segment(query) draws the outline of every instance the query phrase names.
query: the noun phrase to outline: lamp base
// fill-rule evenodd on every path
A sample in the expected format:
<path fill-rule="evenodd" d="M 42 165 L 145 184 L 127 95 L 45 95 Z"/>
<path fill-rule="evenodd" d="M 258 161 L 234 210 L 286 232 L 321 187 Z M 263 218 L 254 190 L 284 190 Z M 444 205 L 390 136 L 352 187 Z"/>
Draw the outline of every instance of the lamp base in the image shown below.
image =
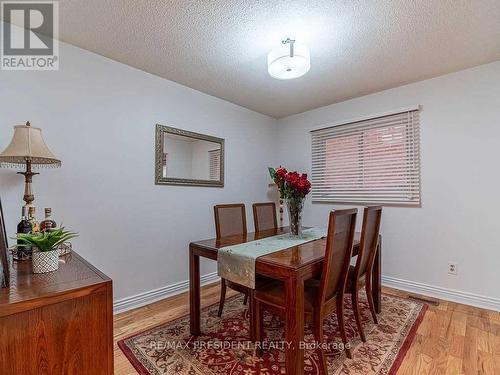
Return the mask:
<path fill-rule="evenodd" d="M 38 175 L 40 173 L 33 172 L 32 169 L 32 165 L 31 160 L 26 160 L 26 170 L 23 172 L 16 172 L 19 174 L 24 175 L 25 179 L 25 189 L 23 199 L 26 203 L 26 206 L 32 206 L 32 202 L 35 200 L 32 190 L 32 178 L 34 175 Z"/>

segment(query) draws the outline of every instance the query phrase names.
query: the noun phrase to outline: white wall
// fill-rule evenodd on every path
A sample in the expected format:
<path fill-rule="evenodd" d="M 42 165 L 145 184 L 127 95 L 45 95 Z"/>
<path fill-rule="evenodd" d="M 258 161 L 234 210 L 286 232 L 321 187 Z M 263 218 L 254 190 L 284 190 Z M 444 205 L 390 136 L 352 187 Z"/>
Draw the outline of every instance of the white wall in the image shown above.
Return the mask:
<path fill-rule="evenodd" d="M 217 203 L 243 201 L 248 204 L 269 199 L 267 166 L 280 164 L 301 171 L 310 169 L 310 129 L 319 125 L 371 115 L 415 104 L 422 104 L 422 208 L 384 208 L 382 233 L 384 237 L 383 272 L 387 279 L 409 281 L 484 296 L 499 302 L 500 238 L 497 234 L 499 201 L 496 197 L 499 184 L 500 114 L 500 62 L 413 84 L 314 110 L 278 121 L 77 48 L 61 44 L 61 70 L 54 72 L 30 72 L 0 71 L 0 150 L 11 140 L 13 125 L 28 121 L 43 128 L 46 141 L 63 163 L 62 169 L 44 169 L 33 179 L 39 216 L 44 207 L 53 207 L 55 219 L 82 234 L 74 243 L 76 250 L 114 279 L 115 300 L 183 281 L 188 277 L 187 246 L 190 241 L 214 236 L 212 206 Z M 224 188 L 154 186 L 154 136 L 156 123 L 226 138 L 226 184 Z M 21 214 L 23 179 L 12 170 L 0 170 L 0 188 L 9 231 L 12 235 Z M 323 225 L 332 206 L 307 202 L 304 224 Z M 458 261 L 458 276 L 447 275 L 448 260 Z M 215 271 L 214 265 L 204 265 L 203 273 Z M 253 222 L 247 209 L 249 230 Z"/>
<path fill-rule="evenodd" d="M 421 104 L 422 208 L 384 208 L 382 229 L 383 237 L 383 274 L 388 277 L 495 298 L 500 308 L 499 272 L 500 268 L 500 228 L 498 191 L 500 184 L 500 61 L 456 73 L 324 107 L 280 120 L 279 125 L 280 142 L 275 144 L 278 154 L 277 162 L 291 169 L 310 170 L 311 163 L 309 130 L 320 125 L 372 115 L 416 104 Z M 305 224 L 321 225 L 326 222 L 328 212 L 334 206 L 326 204 L 311 204 L 309 200 L 304 213 Z M 448 261 L 458 261 L 458 275 L 452 276 L 447 273 Z M 336 78 L 331 77 L 333 86 Z"/>
<path fill-rule="evenodd" d="M 268 180 L 267 168 L 272 158 L 272 135 L 276 120 L 74 47 L 62 44 L 60 70 L 52 72 L 0 71 L 0 149 L 4 149 L 12 137 L 12 126 L 30 120 L 33 125 L 42 128 L 46 142 L 63 163 L 62 169 L 41 169 L 41 175 L 34 177 L 35 202 L 40 216 L 44 207 L 53 207 L 55 219 L 81 234 L 74 242 L 74 249 L 114 279 L 115 300 L 182 281 L 188 278 L 188 245 L 191 240 L 214 237 L 214 230 L 212 206 L 217 203 L 244 202 L 249 206 L 252 202 L 266 200 Z M 158 186 L 154 184 L 155 123 L 162 124 L 225 138 L 226 142 L 225 188 Z M 21 210 L 23 189 L 22 177 L 15 174 L 15 170 L 0 170 L 0 195 L 3 201 L 9 233 L 14 234 Z M 204 268 L 204 273 L 215 271 L 214 265 Z M 253 222 L 248 209 L 249 230 Z"/>

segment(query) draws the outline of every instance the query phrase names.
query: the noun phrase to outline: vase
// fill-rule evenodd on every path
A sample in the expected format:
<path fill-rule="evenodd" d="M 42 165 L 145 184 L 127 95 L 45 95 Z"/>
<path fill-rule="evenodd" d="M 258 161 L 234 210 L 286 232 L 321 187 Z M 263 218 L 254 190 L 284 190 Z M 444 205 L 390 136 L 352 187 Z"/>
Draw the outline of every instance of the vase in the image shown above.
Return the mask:
<path fill-rule="evenodd" d="M 287 199 L 286 201 L 288 212 L 290 233 L 293 235 L 298 236 L 302 234 L 302 211 L 304 204 L 304 200 L 301 198 L 296 198 L 292 199 Z"/>
<path fill-rule="evenodd" d="M 32 259 L 32 265 L 34 274 L 45 273 L 55 271 L 58 269 L 59 261 L 59 253 L 60 253 L 58 249 L 46 252 L 41 252 L 38 248 L 33 248 Z"/>

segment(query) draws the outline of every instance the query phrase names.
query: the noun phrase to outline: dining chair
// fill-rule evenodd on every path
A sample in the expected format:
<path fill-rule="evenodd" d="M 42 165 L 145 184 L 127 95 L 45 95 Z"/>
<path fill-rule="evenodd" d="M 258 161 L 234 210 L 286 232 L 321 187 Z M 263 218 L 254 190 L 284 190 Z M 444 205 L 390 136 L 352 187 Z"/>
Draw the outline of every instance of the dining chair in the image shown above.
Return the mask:
<path fill-rule="evenodd" d="M 217 239 L 228 236 L 237 235 L 247 235 L 246 213 L 244 204 L 223 204 L 214 206 L 215 223 Z M 232 289 L 245 295 L 244 302 L 246 306 L 250 292 L 249 288 L 222 278 L 221 281 L 221 290 L 218 314 L 220 318 L 222 314 L 226 295 L 227 287 Z"/>
<path fill-rule="evenodd" d="M 372 284 L 374 260 L 378 245 L 382 210 L 381 206 L 364 207 L 363 221 L 359 248 L 355 266 L 350 266 L 348 276 L 346 287 L 346 294 L 351 294 L 352 304 L 357 327 L 363 342 L 367 340 L 362 326 L 359 302 L 359 291 L 364 282 L 369 308 L 373 319 L 376 325 L 378 322 L 372 292 Z"/>
<path fill-rule="evenodd" d="M 333 210 L 329 216 L 328 231 L 327 235 L 324 261 L 320 280 L 311 279 L 306 281 L 304 287 L 304 295 L 305 317 L 313 322 L 315 340 L 319 343 L 321 359 L 320 364 L 323 373 L 327 374 L 327 367 L 325 354 L 323 350 L 324 343 L 323 326 L 324 319 L 335 311 L 336 313 L 341 336 L 348 358 L 352 358 L 351 353 L 347 346 L 347 340 L 344 317 L 344 293 L 352 252 L 356 221 L 357 209 Z M 287 310 L 287 302 L 285 298 L 285 288 L 283 282 L 277 281 L 256 289 L 254 295 L 255 300 L 254 309 L 255 338 L 257 342 L 261 341 L 263 336 L 263 311 L 267 310 L 286 318 Z M 256 352 L 259 356 L 260 349 Z"/>
<path fill-rule="evenodd" d="M 253 207 L 254 227 L 256 232 L 272 229 L 277 229 L 278 225 L 277 223 L 276 206 L 275 202 L 267 202 L 265 203 L 254 203 Z"/>

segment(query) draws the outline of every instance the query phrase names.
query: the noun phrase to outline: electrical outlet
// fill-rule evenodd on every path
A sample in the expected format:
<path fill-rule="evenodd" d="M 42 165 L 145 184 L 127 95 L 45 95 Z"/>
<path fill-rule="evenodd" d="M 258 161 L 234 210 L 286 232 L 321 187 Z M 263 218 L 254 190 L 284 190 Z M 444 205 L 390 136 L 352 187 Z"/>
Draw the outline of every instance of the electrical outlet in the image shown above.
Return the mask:
<path fill-rule="evenodd" d="M 450 261 L 449 263 L 448 261 L 448 274 L 455 275 L 457 275 L 457 263 L 455 262 Z"/>

